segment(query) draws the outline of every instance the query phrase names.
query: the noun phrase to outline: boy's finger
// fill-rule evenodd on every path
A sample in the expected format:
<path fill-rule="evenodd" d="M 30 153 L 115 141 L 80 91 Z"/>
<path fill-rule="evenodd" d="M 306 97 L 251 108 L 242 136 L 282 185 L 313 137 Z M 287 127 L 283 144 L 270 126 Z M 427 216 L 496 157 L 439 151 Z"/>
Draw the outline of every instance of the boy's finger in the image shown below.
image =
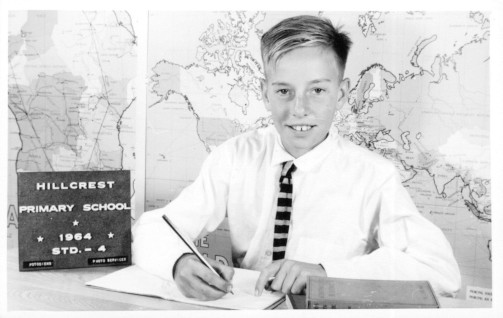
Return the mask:
<path fill-rule="evenodd" d="M 274 262 L 262 270 L 256 283 L 255 290 L 255 294 L 256 296 L 260 296 L 262 294 L 263 290 L 268 282 L 270 277 L 274 277 L 278 271 L 281 266 L 281 262 Z"/>

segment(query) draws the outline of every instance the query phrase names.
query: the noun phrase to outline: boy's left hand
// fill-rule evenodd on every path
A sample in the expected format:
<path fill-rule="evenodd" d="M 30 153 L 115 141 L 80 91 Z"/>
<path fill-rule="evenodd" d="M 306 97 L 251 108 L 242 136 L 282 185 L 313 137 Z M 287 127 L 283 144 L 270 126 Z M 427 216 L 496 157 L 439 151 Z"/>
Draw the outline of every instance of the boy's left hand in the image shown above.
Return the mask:
<path fill-rule="evenodd" d="M 285 259 L 274 262 L 262 270 L 255 287 L 255 295 L 258 296 L 262 295 L 263 290 L 271 277 L 274 277 L 270 285 L 270 289 L 286 293 L 300 294 L 306 286 L 308 276 L 316 276 L 327 277 L 327 274 L 321 265 L 301 262 Z"/>

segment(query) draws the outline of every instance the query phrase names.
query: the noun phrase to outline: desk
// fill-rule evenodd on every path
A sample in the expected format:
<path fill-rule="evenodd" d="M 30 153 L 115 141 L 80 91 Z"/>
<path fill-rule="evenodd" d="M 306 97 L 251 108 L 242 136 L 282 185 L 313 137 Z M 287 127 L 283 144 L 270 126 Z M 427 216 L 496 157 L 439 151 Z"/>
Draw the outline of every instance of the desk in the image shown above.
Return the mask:
<path fill-rule="evenodd" d="M 23 310 L 60 311 L 100 310 L 104 311 L 111 310 L 121 311 L 142 310 L 178 310 L 182 309 L 191 310 L 210 309 L 212 308 L 182 303 L 155 298 L 108 291 L 85 286 L 86 282 L 125 267 L 117 266 L 73 269 L 33 271 L 27 272 L 18 272 L 18 252 L 16 248 L 7 250 L 7 297 L 8 301 L 7 310 L 12 311 Z"/>
<path fill-rule="evenodd" d="M 105 275 L 122 268 L 121 266 L 87 268 L 83 269 L 49 270 L 26 272 L 18 272 L 18 252 L 15 247 L 7 250 L 7 270 L 7 295 L 8 299 L 7 310 L 12 311 L 27 311 L 31 310 L 50 311 L 63 311 L 98 310 L 105 311 L 109 310 L 122 311 L 147 310 L 210 310 L 213 308 L 182 303 L 155 298 L 108 291 L 85 286 L 85 282 Z M 439 301 L 442 308 L 476 308 L 491 307 L 487 303 L 440 297 Z M 277 309 L 287 309 L 286 304 L 282 303 Z"/>

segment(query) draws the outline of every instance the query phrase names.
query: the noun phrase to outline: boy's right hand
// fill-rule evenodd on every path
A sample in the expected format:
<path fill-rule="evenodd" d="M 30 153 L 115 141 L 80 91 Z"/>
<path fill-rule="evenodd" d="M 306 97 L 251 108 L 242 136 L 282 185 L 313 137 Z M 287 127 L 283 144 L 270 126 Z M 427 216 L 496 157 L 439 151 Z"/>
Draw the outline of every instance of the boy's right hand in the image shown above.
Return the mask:
<path fill-rule="evenodd" d="M 215 275 L 211 270 L 198 260 L 194 254 L 185 254 L 180 257 L 175 266 L 174 273 L 174 280 L 183 295 L 190 298 L 196 298 L 200 300 L 215 300 L 220 298 L 232 290 L 232 284 L 230 283 L 234 274 L 233 268 L 216 261 L 206 258 L 210 264 L 221 276 Z"/>

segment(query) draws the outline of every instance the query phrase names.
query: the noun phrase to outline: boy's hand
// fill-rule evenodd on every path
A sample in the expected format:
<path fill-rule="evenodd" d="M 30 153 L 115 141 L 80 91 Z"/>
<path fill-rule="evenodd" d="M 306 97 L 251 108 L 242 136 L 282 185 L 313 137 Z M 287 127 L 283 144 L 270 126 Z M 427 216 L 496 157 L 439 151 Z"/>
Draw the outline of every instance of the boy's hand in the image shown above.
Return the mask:
<path fill-rule="evenodd" d="M 184 254 L 178 261 L 175 266 L 174 275 L 175 282 L 184 296 L 191 298 L 196 298 L 200 300 L 215 300 L 221 298 L 232 289 L 231 281 L 234 274 L 234 269 L 219 262 L 206 258 L 213 267 L 222 277 L 216 275 L 202 263 L 198 259 L 194 254 Z"/>
<path fill-rule="evenodd" d="M 321 265 L 301 262 L 284 259 L 282 260 L 276 261 L 271 264 L 262 270 L 255 287 L 255 295 L 259 297 L 271 277 L 275 277 L 270 284 L 270 289 L 286 293 L 300 294 L 306 286 L 308 276 L 316 276 L 327 277 L 326 273 Z"/>

